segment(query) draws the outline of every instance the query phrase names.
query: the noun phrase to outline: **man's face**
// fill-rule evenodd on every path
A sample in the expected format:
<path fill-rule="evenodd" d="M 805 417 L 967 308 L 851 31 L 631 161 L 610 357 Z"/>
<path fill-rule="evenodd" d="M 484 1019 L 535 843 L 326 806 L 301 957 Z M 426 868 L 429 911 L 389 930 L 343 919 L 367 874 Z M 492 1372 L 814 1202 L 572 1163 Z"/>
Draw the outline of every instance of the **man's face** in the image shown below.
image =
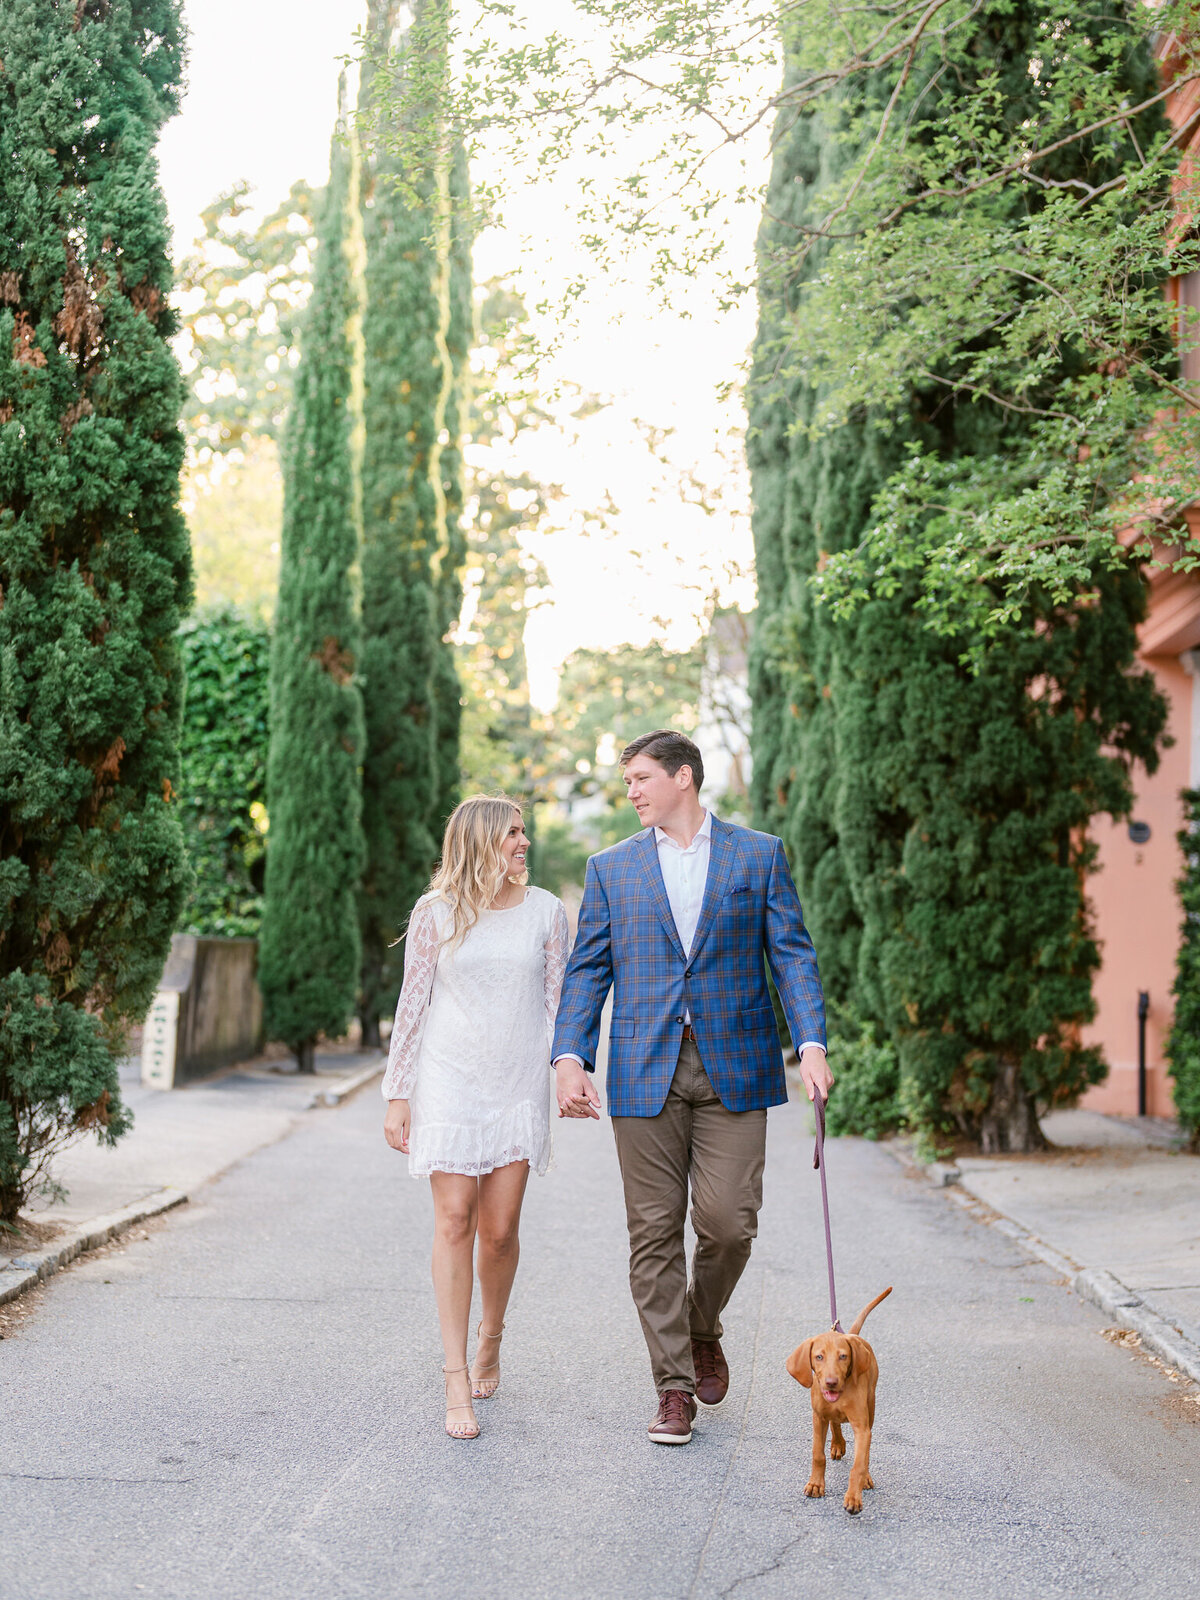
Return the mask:
<path fill-rule="evenodd" d="M 627 765 L 623 774 L 628 796 L 644 827 L 661 826 L 667 821 L 684 800 L 691 787 L 691 769 L 684 766 L 672 777 L 658 761 L 639 753 Z"/>

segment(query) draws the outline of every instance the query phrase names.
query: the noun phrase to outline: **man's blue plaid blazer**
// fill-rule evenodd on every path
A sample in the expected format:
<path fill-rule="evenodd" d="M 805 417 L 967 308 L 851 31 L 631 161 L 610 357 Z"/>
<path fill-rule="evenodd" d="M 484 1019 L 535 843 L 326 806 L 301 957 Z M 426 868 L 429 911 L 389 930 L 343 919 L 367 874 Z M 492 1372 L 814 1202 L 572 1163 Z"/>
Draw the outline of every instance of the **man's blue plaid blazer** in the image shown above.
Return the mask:
<path fill-rule="evenodd" d="M 611 988 L 614 993 L 607 1075 L 608 1112 L 612 1116 L 655 1116 L 664 1105 L 679 1056 L 685 1011 L 689 1011 L 703 1066 L 722 1103 L 734 1113 L 782 1103 L 788 1099 L 780 1046 L 763 961 L 770 962 L 794 1044 L 825 1041 L 823 996 L 815 954 L 780 839 L 713 817 L 706 891 L 690 955 L 685 958 L 662 877 L 653 827 L 594 856 L 588 862 L 577 937 L 567 966 L 551 1055 L 575 1054 L 594 1070 L 603 1005 Z"/>

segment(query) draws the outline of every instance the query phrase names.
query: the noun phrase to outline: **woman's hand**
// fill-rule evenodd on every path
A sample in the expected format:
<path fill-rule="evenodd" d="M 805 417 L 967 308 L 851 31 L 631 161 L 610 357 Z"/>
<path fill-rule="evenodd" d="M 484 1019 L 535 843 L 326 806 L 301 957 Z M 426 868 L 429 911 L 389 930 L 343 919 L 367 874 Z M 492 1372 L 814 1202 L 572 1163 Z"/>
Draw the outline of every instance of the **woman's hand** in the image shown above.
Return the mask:
<path fill-rule="evenodd" d="M 385 1137 L 389 1145 L 402 1153 L 408 1153 L 411 1119 L 410 1102 L 406 1099 L 389 1100 L 384 1126 Z"/>
<path fill-rule="evenodd" d="M 584 1068 L 572 1057 L 561 1057 L 556 1062 L 556 1096 L 560 1117 L 589 1118 L 598 1119 L 600 1115 L 600 1098 Z"/>

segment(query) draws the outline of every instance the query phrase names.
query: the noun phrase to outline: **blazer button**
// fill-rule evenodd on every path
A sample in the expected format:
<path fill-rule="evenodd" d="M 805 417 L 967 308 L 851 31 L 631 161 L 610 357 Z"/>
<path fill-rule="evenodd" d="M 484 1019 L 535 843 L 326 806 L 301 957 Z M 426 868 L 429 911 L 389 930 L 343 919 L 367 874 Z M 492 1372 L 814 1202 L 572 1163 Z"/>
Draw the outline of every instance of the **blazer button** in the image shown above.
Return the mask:
<path fill-rule="evenodd" d="M 682 1015 L 675 1019 L 677 1024 L 682 1025 L 683 1021 Z"/>

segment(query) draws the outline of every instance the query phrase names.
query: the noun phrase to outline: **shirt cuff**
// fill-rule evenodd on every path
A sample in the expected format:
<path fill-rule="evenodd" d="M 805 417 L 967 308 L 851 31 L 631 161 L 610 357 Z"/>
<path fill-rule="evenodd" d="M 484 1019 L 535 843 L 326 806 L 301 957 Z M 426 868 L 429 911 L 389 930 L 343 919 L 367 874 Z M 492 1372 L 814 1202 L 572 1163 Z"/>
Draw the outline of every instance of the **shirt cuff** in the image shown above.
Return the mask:
<path fill-rule="evenodd" d="M 822 1050 L 823 1053 L 827 1053 L 826 1046 L 818 1041 L 813 1040 L 804 1042 L 799 1048 L 797 1054 L 801 1056 L 806 1048 L 816 1048 Z"/>
<path fill-rule="evenodd" d="M 586 1071 L 587 1066 L 583 1059 L 573 1053 L 568 1052 L 560 1055 L 551 1062 L 552 1070 L 560 1063 L 564 1061 L 573 1061 Z"/>

